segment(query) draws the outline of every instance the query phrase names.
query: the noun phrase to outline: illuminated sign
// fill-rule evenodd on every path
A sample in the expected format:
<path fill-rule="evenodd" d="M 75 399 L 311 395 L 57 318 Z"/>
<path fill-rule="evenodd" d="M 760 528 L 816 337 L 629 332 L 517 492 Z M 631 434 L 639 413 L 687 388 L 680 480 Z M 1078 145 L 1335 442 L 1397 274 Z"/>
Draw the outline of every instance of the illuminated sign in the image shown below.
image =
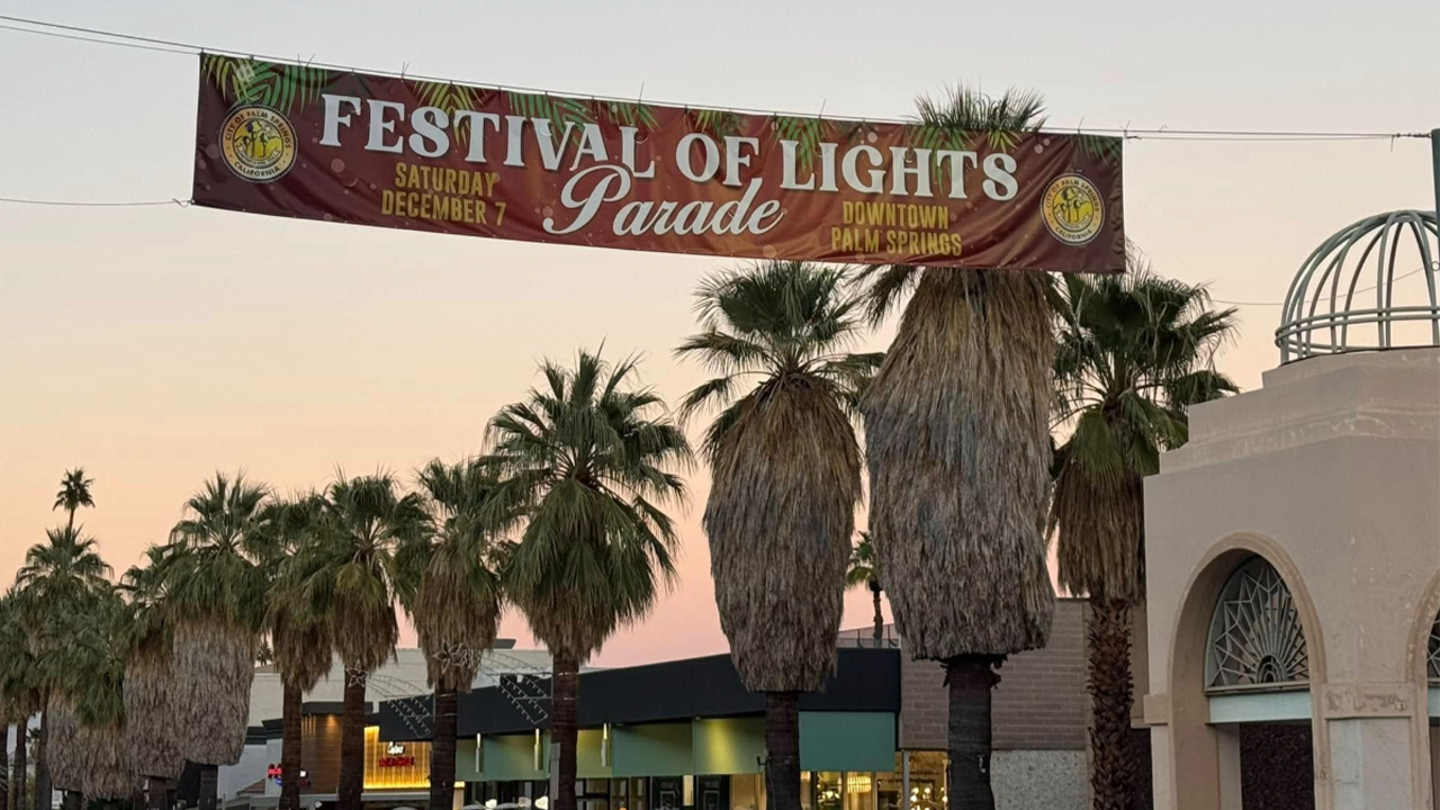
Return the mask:
<path fill-rule="evenodd" d="M 378 761 L 378 766 L 384 768 L 391 768 L 410 767 L 415 764 L 415 756 L 391 756 L 381 757 Z"/>

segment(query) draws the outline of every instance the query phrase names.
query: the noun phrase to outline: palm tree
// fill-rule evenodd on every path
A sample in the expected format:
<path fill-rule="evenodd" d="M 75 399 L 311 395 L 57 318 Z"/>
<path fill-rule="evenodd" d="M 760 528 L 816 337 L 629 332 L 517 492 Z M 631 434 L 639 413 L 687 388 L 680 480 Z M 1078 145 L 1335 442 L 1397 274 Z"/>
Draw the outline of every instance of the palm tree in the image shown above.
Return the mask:
<path fill-rule="evenodd" d="M 266 586 L 264 571 L 257 564 L 257 547 L 264 537 L 260 519 L 269 491 L 264 485 L 250 483 L 241 472 L 231 478 L 218 472 L 186 503 L 186 515 L 171 531 L 176 557 L 169 565 L 167 602 L 174 624 L 173 651 L 176 717 L 186 758 L 200 767 L 199 810 L 214 810 L 217 799 L 218 766 L 237 763 L 243 753 L 255 653 L 264 614 Z"/>
<path fill-rule="evenodd" d="M 800 692 L 818 691 L 834 669 L 855 508 L 861 496 L 861 455 L 852 422 L 861 389 L 884 356 L 844 352 L 862 327 L 860 300 L 847 291 L 843 271 L 792 261 L 773 261 L 710 276 L 698 289 L 696 307 L 703 331 L 686 339 L 675 354 L 697 357 L 718 375 L 687 394 L 680 409 L 682 419 L 709 407 L 723 407 L 702 441 L 713 481 L 703 520 L 710 547 L 717 605 L 735 665 L 748 690 L 766 694 L 767 781 L 778 810 L 798 810 L 800 798 L 798 704 Z"/>
<path fill-rule="evenodd" d="M 912 656 L 943 663 L 949 691 L 950 810 L 993 809 L 989 762 L 991 692 L 1006 655 L 1046 644 L 1054 609 L 1043 531 L 1049 491 L 1051 376 L 1054 342 L 1044 274 L 1003 270 L 967 270 L 893 265 L 866 269 L 871 320 L 878 323 L 910 292 L 897 335 L 863 405 L 872 496 L 870 521 L 897 628 Z M 996 99 L 960 88 L 938 101 L 921 98 L 918 120 L 965 144 L 985 129 L 991 149 L 1003 149 L 1042 124 L 1043 103 L 1037 94 L 1011 91 Z"/>
<path fill-rule="evenodd" d="M 342 472 L 329 488 L 324 520 L 313 551 L 316 556 L 302 580 L 300 594 L 306 617 L 327 623 L 334 646 L 346 670 L 341 735 L 341 765 L 338 792 L 338 810 L 360 810 L 363 785 L 365 694 L 367 676 L 392 656 L 399 636 L 394 604 L 396 584 L 395 549 L 427 532 L 428 517 L 422 500 L 417 494 L 399 494 L 394 477 L 386 473 L 349 479 Z"/>
<path fill-rule="evenodd" d="M 25 810 L 28 722 L 37 709 L 38 695 L 36 666 L 29 631 L 19 605 L 21 597 L 12 589 L 0 598 L 0 649 L 5 652 L 0 658 L 0 724 L 0 788 L 0 808 Z M 16 743 L 13 763 L 8 762 L 8 742 L 12 726 Z M 14 768 L 12 779 L 9 768 L 12 763 Z"/>
<path fill-rule="evenodd" d="M 62 477 L 61 487 L 57 494 L 52 510 L 64 508 L 67 512 L 67 529 L 73 529 L 75 513 L 82 506 L 94 508 L 94 503 L 90 488 L 95 479 L 86 477 L 83 468 L 78 467 L 66 472 Z"/>
<path fill-rule="evenodd" d="M 596 355 L 581 350 L 574 370 L 546 361 L 542 367 L 546 385 L 532 390 L 524 401 L 505 406 L 488 424 L 489 455 L 481 460 L 501 477 L 484 511 L 498 531 L 522 526 L 521 538 L 503 574 L 507 595 L 523 612 L 535 636 L 547 645 L 553 657 L 552 732 L 559 746 L 555 764 L 560 790 L 553 803 L 554 810 L 575 810 L 578 669 L 617 628 L 643 617 L 654 605 L 660 586 L 673 584 L 676 534 L 663 506 L 684 497 L 684 482 L 669 468 L 689 463 L 690 449 L 683 432 L 667 417 L 653 413 L 664 405 L 655 392 L 631 385 L 637 362 L 633 358 L 612 367 Z"/>
<path fill-rule="evenodd" d="M 147 779 L 150 810 L 162 810 L 170 783 L 179 778 L 184 766 L 183 738 L 176 720 L 178 715 L 173 646 L 174 628 L 167 611 L 168 579 L 171 575 L 170 566 L 178 549 L 173 545 L 152 545 L 146 550 L 144 564 L 131 566 L 122 578 L 119 588 L 127 596 L 129 609 L 128 640 L 123 687 L 127 742 L 138 775 Z"/>
<path fill-rule="evenodd" d="M 878 643 L 884 636 L 884 621 L 881 605 L 881 593 L 883 592 L 873 544 L 869 531 L 861 531 L 859 540 L 851 551 L 847 569 L 846 584 L 851 587 L 864 583 L 872 594 L 874 610 L 874 624 L 873 637 Z"/>
<path fill-rule="evenodd" d="M 82 796 L 113 807 L 115 802 L 131 797 L 135 781 L 125 723 L 123 680 L 129 649 L 129 611 L 115 590 L 109 587 L 95 595 L 86 613 L 67 615 L 49 626 L 58 636 L 54 643 L 46 645 L 47 655 L 40 665 L 54 671 L 48 711 L 54 716 L 53 743 L 47 751 L 56 786 L 65 791 L 67 806 L 78 808 Z"/>
<path fill-rule="evenodd" d="M 1091 782 L 1095 810 L 1126 810 L 1133 806 L 1135 764 L 1131 750 L 1132 675 L 1130 666 L 1131 610 L 1143 597 L 1143 477 L 1158 474 L 1160 453 L 1183 444 L 1188 436 L 1187 407 L 1237 391 L 1235 383 L 1212 367 L 1216 350 L 1235 330 L 1235 309 L 1213 311 L 1204 288 L 1156 276 L 1132 253 L 1128 275 L 1091 278 L 1072 274 L 1064 279 L 1057 304 L 1061 327 L 1055 370 L 1058 405 L 1057 423 L 1074 427 L 1055 455 L 1056 485 L 1049 518 L 1049 533 L 1058 537 L 1059 580 L 1071 593 L 1088 593 L 1092 612 L 1088 658 L 1089 690 L 1092 696 L 1091 743 Z"/>
<path fill-rule="evenodd" d="M 283 810 L 300 810 L 303 696 L 328 674 L 332 665 L 333 647 L 329 624 L 308 612 L 302 598 L 301 588 L 307 576 L 313 574 L 321 561 L 315 551 L 325 515 L 326 505 L 324 497 L 315 492 L 292 499 L 276 500 L 267 507 L 263 520 L 269 544 L 263 555 L 270 584 L 267 596 L 266 628 L 272 643 L 271 651 L 282 682 L 282 712 L 281 793 L 278 806 Z"/>
<path fill-rule="evenodd" d="M 73 523 L 65 528 L 47 530 L 47 542 L 33 546 L 27 551 L 25 563 L 17 573 L 16 584 L 19 594 L 15 604 L 29 630 L 29 645 L 34 659 L 53 658 L 56 646 L 64 642 L 64 634 L 56 630 L 55 625 L 66 617 L 84 615 L 99 593 L 110 590 L 108 576 L 112 570 L 98 555 L 96 540 L 82 535 Z M 36 747 L 34 810 L 48 810 L 52 788 L 48 752 L 50 694 L 61 669 L 36 667 L 37 703 L 42 715 Z"/>
<path fill-rule="evenodd" d="M 401 601 L 416 627 L 419 646 L 426 656 L 428 679 L 435 691 L 430 780 L 430 810 L 449 810 L 454 804 L 457 727 L 457 691 L 468 691 L 479 667 L 481 653 L 493 645 L 499 628 L 502 595 L 498 572 L 508 556 L 509 544 L 497 540 L 487 526 L 485 509 L 496 482 L 494 475 L 470 459 L 450 466 L 435 458 L 418 473 L 418 483 L 426 495 L 433 529 L 400 550 Z"/>
<path fill-rule="evenodd" d="M 12 724 L 16 742 L 6 793 L 9 808 L 25 810 L 28 763 L 27 748 L 29 718 L 38 710 L 38 680 L 31 636 L 19 603 L 23 597 L 13 587 L 0 600 L 0 649 L 5 651 L 0 658 L 0 714 L 6 723 L 2 748 L 7 746 Z M 9 774 L 0 774 L 1 780 Z"/>

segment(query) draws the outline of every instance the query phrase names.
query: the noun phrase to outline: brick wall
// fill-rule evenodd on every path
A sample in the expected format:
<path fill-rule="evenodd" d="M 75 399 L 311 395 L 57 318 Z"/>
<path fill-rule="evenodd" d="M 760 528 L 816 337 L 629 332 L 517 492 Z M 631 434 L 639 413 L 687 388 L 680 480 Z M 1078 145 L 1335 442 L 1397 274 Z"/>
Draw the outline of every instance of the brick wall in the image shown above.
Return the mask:
<path fill-rule="evenodd" d="M 1058 600 L 1050 642 L 1046 648 L 1011 656 L 1000 671 L 1002 679 L 993 696 L 993 745 L 996 750 L 1084 750 L 1086 743 L 1088 695 L 1085 689 L 1085 601 L 1073 599 Z M 947 699 L 941 666 L 934 661 L 911 661 L 902 648 L 899 746 L 906 749 L 944 749 L 946 745 Z"/>

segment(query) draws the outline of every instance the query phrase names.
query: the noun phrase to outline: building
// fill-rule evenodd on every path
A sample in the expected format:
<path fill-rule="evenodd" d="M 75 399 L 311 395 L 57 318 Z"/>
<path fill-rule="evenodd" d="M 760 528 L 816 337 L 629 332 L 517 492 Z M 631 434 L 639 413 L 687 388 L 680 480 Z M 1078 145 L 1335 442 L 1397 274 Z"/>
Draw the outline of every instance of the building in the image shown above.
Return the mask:
<path fill-rule="evenodd" d="M 247 744 L 240 763 L 219 768 L 218 789 L 222 801 L 242 797 L 271 797 L 271 803 L 279 795 L 280 721 L 282 710 L 283 685 L 274 666 L 257 667 L 251 689 Z M 307 693 L 303 705 L 306 779 L 315 790 L 306 792 L 310 801 L 333 801 L 339 771 L 339 734 L 345 677 L 343 666 L 336 660 L 329 674 Z M 372 712 L 383 701 L 429 693 L 424 655 L 418 648 L 400 648 L 387 664 L 368 676 L 366 684 L 367 711 Z M 472 688 L 484 688 L 498 683 L 502 675 L 549 674 L 551 656 L 544 650 L 515 649 L 513 640 L 501 640 L 486 654 Z"/>
<path fill-rule="evenodd" d="M 727 654 L 641 666 L 581 672 L 577 791 L 586 810 L 766 810 L 763 771 L 763 697 L 746 692 Z M 866 631 L 842 633 L 837 669 L 823 693 L 805 695 L 800 703 L 804 806 L 809 810 L 943 810 L 947 801 L 945 734 L 948 705 L 941 667 L 932 662 L 914 662 L 904 655 L 892 633 L 877 644 Z M 1012 657 L 1001 670 L 1002 681 L 994 696 L 995 748 L 993 770 L 1001 809 L 1081 810 L 1088 805 L 1085 772 L 1084 601 L 1060 599 L 1050 647 Z M 504 673 L 459 698 L 456 805 L 544 807 L 551 792 L 548 673 Z M 430 746 L 430 693 L 422 690 L 405 697 L 379 699 L 366 739 L 365 800 L 376 808 L 419 804 L 427 799 Z M 331 801 L 338 768 L 338 702 L 307 702 L 304 735 L 307 803 Z M 266 718 L 255 735 L 256 761 L 279 762 L 278 718 Z M 240 795 L 230 806 L 272 807 L 279 787 L 268 777 L 260 787 Z"/>
<path fill-rule="evenodd" d="M 1145 481 L 1149 686 L 1142 709 L 1153 743 L 1154 806 L 1160 810 L 1216 810 L 1240 807 L 1413 810 L 1433 808 L 1440 707 L 1440 315 L 1435 214 L 1402 210 L 1357 222 L 1325 243 L 1303 265 L 1286 300 L 1278 338 L 1283 365 L 1265 374 L 1262 389 L 1192 408 L 1189 444 L 1162 457 L 1160 474 Z"/>

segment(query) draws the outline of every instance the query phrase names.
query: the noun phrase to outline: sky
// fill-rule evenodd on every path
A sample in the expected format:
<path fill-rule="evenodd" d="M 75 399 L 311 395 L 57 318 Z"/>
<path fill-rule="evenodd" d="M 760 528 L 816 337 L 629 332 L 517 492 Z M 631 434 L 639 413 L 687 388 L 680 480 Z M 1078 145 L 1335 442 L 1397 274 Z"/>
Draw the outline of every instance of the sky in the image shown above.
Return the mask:
<path fill-rule="evenodd" d="M 99 209 L 0 206 L 0 583 L 62 517 L 50 509 L 63 470 L 81 464 L 95 479 L 96 508 L 79 518 L 120 572 L 179 520 L 183 501 L 217 470 L 242 470 L 282 491 L 325 485 L 336 474 L 391 470 L 405 478 L 432 456 L 452 460 L 479 451 L 487 418 L 535 384 L 537 361 L 603 345 L 608 356 L 640 353 L 643 380 L 673 402 L 703 379 L 701 369 L 672 359 L 672 348 L 695 328 L 691 297 L 698 280 L 731 260 L 503 242 L 167 207 Z M 1440 127 L 1440 65 L 1433 54 L 1440 7 L 1434 0 L 1395 0 L 1382 15 L 1351 2 L 1074 3 L 1040 0 L 1024 5 L 964 2 L 497 3 L 432 0 L 421 6 L 374 2 L 0 1 L 0 13 L 250 52 L 503 85 L 703 104 L 890 119 L 911 114 L 914 97 L 962 81 L 994 92 L 1012 85 L 1042 90 L 1053 126 L 1411 132 Z M 1209 285 L 1217 300 L 1276 303 L 1309 250 L 1341 226 L 1382 210 L 1435 207 L 1427 140 L 1308 144 L 1139 141 L 1124 145 L 1126 230 L 1162 274 Z M 164 200 L 190 195 L 198 59 L 0 31 L 0 197 L 63 200 Z M 682 522 L 681 582 L 642 624 L 618 632 L 594 661 L 607 667 L 724 651 L 700 522 L 708 481 L 697 469 Z M 1248 390 L 1279 360 L 1272 342 L 1278 307 L 1245 305 L 1239 337 L 1218 362 Z M 870 622 L 869 592 L 857 588 L 847 597 L 844 628 Z M 507 615 L 501 632 L 530 643 L 522 617 Z M 893 332 L 889 326 L 867 340 L 879 350 Z"/>

